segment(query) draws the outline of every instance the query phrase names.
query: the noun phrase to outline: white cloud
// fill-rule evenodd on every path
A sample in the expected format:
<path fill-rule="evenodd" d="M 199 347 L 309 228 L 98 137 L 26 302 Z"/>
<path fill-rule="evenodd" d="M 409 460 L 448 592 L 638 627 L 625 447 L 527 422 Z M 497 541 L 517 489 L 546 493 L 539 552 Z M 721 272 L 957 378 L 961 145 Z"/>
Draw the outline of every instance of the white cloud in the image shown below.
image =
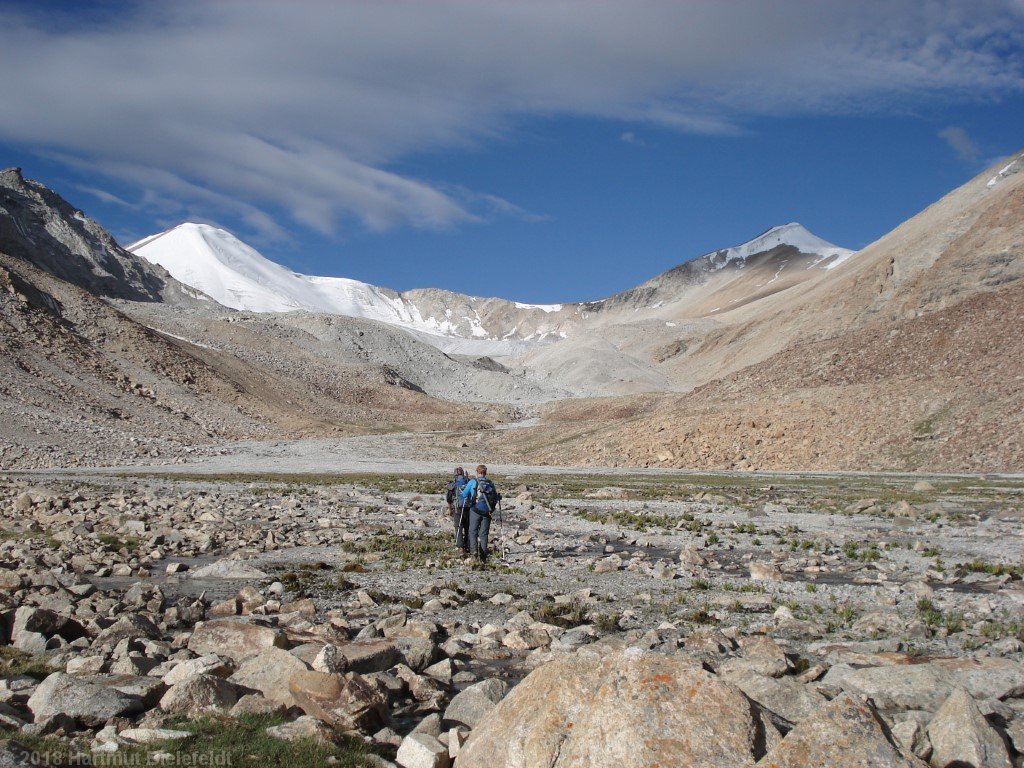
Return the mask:
<path fill-rule="evenodd" d="M 1019 0 L 890 0 L 884 3 L 853 3 L 843 0 L 636 2 L 587 1 L 467 2 L 459 0 L 324 3 L 259 0 L 180 0 L 174 3 L 129 5 L 122 14 L 64 24 L 10 10 L 0 12 L 0 140 L 55 153 L 137 187 L 146 205 L 243 217 L 266 238 L 286 235 L 265 211 L 280 205 L 301 225 L 331 233 L 352 220 L 374 231 L 397 226 L 446 227 L 515 211 L 515 204 L 395 171 L 397 162 L 416 153 L 462 149 L 514 135 L 519 121 L 536 116 L 598 117 L 692 132 L 736 135 L 751 116 L 908 109 L 926 99 L 976 100 L 1024 90 L 1024 10 Z"/>
<path fill-rule="evenodd" d="M 961 126 L 949 126 L 938 131 L 938 136 L 944 140 L 956 153 L 961 159 L 970 164 L 976 164 L 981 156 L 980 148 Z"/>
<path fill-rule="evenodd" d="M 620 139 L 622 142 L 636 146 L 644 146 L 645 144 L 644 140 L 631 131 L 627 131 L 620 134 Z"/>

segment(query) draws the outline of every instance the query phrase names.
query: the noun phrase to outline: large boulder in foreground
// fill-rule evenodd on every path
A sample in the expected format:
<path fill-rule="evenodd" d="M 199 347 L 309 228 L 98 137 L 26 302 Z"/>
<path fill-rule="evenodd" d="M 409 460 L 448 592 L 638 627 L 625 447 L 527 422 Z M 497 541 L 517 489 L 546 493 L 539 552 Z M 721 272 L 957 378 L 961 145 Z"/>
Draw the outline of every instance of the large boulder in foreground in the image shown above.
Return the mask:
<path fill-rule="evenodd" d="M 957 688 L 940 708 L 928 725 L 927 732 L 933 749 L 931 763 L 940 766 L 974 766 L 978 768 L 1011 768 L 1013 764 L 1002 738 L 988 722 L 969 693 L 964 688 Z"/>
<path fill-rule="evenodd" d="M 78 720 L 88 726 L 98 726 L 115 717 L 132 714 L 142 711 L 144 705 L 140 699 L 110 687 L 59 672 L 48 676 L 35 690 L 27 703 L 36 721 L 62 714 Z"/>
<path fill-rule="evenodd" d="M 197 623 L 188 644 L 188 649 L 198 655 L 215 654 L 228 657 L 236 661 L 243 661 L 256 655 L 269 647 L 286 648 L 289 642 L 281 630 L 233 619 L 218 619 Z"/>
<path fill-rule="evenodd" d="M 553 768 L 638 768 L 650 766 L 751 766 L 755 763 L 757 744 L 764 744 L 763 724 L 755 707 L 736 687 L 721 681 L 687 658 L 629 650 L 611 655 L 601 661 L 588 654 L 563 657 L 537 669 L 518 685 L 476 728 L 459 754 L 459 768 L 532 768 L 541 764 Z"/>
<path fill-rule="evenodd" d="M 766 768 L 807 768 L 811 766 L 827 766 L 831 768 L 928 768 L 925 763 L 903 751 L 874 710 L 847 694 L 841 694 L 819 711 L 799 724 L 756 765 Z"/>
<path fill-rule="evenodd" d="M 299 707 L 308 715 L 315 717 L 338 731 L 345 732 L 359 731 L 372 732 L 383 724 L 386 716 L 385 699 L 376 686 L 357 673 L 350 672 L 345 675 L 306 670 L 293 673 L 289 683 L 289 692 Z"/>

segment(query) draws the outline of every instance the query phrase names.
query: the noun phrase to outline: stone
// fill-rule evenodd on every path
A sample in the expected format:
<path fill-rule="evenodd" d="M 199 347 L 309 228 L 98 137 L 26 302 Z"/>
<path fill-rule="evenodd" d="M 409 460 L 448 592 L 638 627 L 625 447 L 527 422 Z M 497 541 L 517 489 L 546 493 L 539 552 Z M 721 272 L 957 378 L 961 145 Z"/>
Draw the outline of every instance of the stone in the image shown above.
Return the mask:
<path fill-rule="evenodd" d="M 12 570 L 0 567 L 0 591 L 12 592 L 21 588 L 22 584 L 22 580 L 20 575 Z"/>
<path fill-rule="evenodd" d="M 506 634 L 502 641 L 503 645 L 514 650 L 532 650 L 538 648 L 545 647 L 551 644 L 551 637 L 548 632 L 542 629 L 532 629 L 528 628 L 513 630 Z"/>
<path fill-rule="evenodd" d="M 916 482 L 912 488 L 913 492 L 930 492 L 935 491 L 935 487 L 931 483 L 923 479 Z"/>
<path fill-rule="evenodd" d="M 198 675 L 205 674 L 226 678 L 234 672 L 234 666 L 226 662 L 215 654 L 208 654 L 197 658 L 185 660 L 179 663 L 162 677 L 162 681 L 169 686 L 171 686 Z"/>
<path fill-rule="evenodd" d="M 33 751 L 16 741 L 10 740 L 0 741 L 0 768 L 36 768 L 41 764 L 38 755 Z"/>
<path fill-rule="evenodd" d="M 93 642 L 93 646 L 98 648 L 113 647 L 125 639 L 158 639 L 161 634 L 159 629 L 153 621 L 139 614 L 130 613 L 122 616 L 113 624 L 100 632 Z"/>
<path fill-rule="evenodd" d="M 189 650 L 199 655 L 214 654 L 228 657 L 236 661 L 241 661 L 256 655 L 265 648 L 270 647 L 287 648 L 287 640 L 282 631 L 271 627 L 261 626 L 238 620 L 224 619 L 216 619 L 197 624 L 188 643 Z"/>
<path fill-rule="evenodd" d="M 269 700 L 260 693 L 242 695 L 228 713 L 233 717 L 239 717 L 243 715 L 266 715 L 273 716 L 284 715 L 288 708 L 278 702 Z"/>
<path fill-rule="evenodd" d="M 273 647 L 263 649 L 259 654 L 243 662 L 229 680 L 236 685 L 261 692 L 269 700 L 278 702 L 288 707 L 296 705 L 296 701 L 289 691 L 288 685 L 292 674 L 309 669 L 305 663 L 287 651 Z"/>
<path fill-rule="evenodd" d="M 170 741 L 176 741 L 191 737 L 193 734 L 189 731 L 161 728 L 132 728 L 121 731 L 118 735 L 120 739 L 139 744 L 147 744 Z"/>
<path fill-rule="evenodd" d="M 413 669 L 421 671 L 431 664 L 436 658 L 438 649 L 435 643 L 428 638 L 400 636 L 392 639 L 401 661 Z"/>
<path fill-rule="evenodd" d="M 357 731 L 375 732 L 383 723 L 385 718 L 385 699 L 376 686 L 357 673 L 349 672 L 344 675 L 325 673 L 308 670 L 294 673 L 289 684 L 289 690 L 300 708 L 307 714 L 317 718 L 339 731 Z"/>
<path fill-rule="evenodd" d="M 450 759 L 447 746 L 441 744 L 438 739 L 430 735 L 421 733 L 412 733 L 401 742 L 396 758 L 398 765 L 404 768 L 450 768 Z"/>
<path fill-rule="evenodd" d="M 976 699 L 1003 699 L 1024 694 L 1024 665 L 1006 658 L 975 658 L 942 659 L 922 664 L 898 664 L 853 670 L 842 677 L 842 686 L 847 692 L 869 696 L 882 711 L 914 710 L 937 711 L 957 686 L 963 687 Z"/>
<path fill-rule="evenodd" d="M 721 673 L 723 679 L 737 686 L 743 693 L 766 709 L 792 723 L 798 723 L 816 713 L 827 701 L 820 693 L 797 682 L 790 678 L 775 678 L 760 674 L 749 669 L 738 668 Z"/>
<path fill-rule="evenodd" d="M 222 678 L 211 675 L 198 675 L 170 687 L 159 702 L 160 709 L 168 714 L 194 717 L 213 712 L 224 712 L 230 709 L 237 701 L 236 687 Z"/>
<path fill-rule="evenodd" d="M 784 577 L 777 567 L 770 563 L 754 562 L 749 562 L 748 567 L 751 581 L 782 581 Z"/>
<path fill-rule="evenodd" d="M 331 729 L 314 717 L 303 715 L 293 721 L 276 726 L 268 727 L 265 732 L 272 737 L 286 741 L 307 740 L 328 747 L 334 743 L 335 735 Z"/>
<path fill-rule="evenodd" d="M 905 751 L 911 752 L 921 759 L 926 760 L 931 756 L 932 748 L 926 730 L 919 722 L 913 719 L 908 719 L 894 724 L 892 728 L 893 735 Z"/>
<path fill-rule="evenodd" d="M 911 754 L 907 754 L 893 741 L 887 728 L 872 708 L 847 694 L 841 694 L 813 715 L 800 723 L 757 764 L 766 768 L 807 768 L 811 766 L 827 766 L 831 768 L 926 768 L 926 764 Z"/>
<path fill-rule="evenodd" d="M 268 578 L 268 574 L 243 561 L 223 559 L 189 572 L 190 577 L 196 579 L 231 579 L 256 581 Z"/>
<path fill-rule="evenodd" d="M 319 650 L 315 656 L 311 664 L 312 669 L 322 672 L 331 673 L 343 673 L 348 670 L 348 661 L 338 646 L 329 643 Z"/>
<path fill-rule="evenodd" d="M 789 665 L 784 653 L 775 640 L 766 635 L 754 635 L 740 638 L 739 645 L 742 651 L 744 664 L 756 673 L 772 677 L 780 677 L 787 672 Z"/>
<path fill-rule="evenodd" d="M 358 640 L 338 646 L 340 652 L 346 662 L 348 670 L 362 674 L 385 671 L 401 661 L 401 656 L 394 641 L 382 639 L 373 639 L 369 640 Z"/>
<path fill-rule="evenodd" d="M 65 715 L 78 720 L 87 726 L 100 725 L 113 718 L 138 713 L 144 708 L 140 699 L 117 690 L 85 679 L 72 676 L 62 672 L 57 672 L 47 677 L 29 697 L 27 705 L 36 721 L 59 715 Z"/>
<path fill-rule="evenodd" d="M 931 762 L 937 766 L 969 765 L 975 768 L 1012 768 L 1013 764 L 1003 740 L 988 722 L 969 693 L 963 688 L 957 687 L 950 695 L 935 714 L 927 727 L 927 734 L 932 747 Z"/>
<path fill-rule="evenodd" d="M 77 621 L 49 609 L 22 606 L 16 609 L 11 629 L 11 645 L 26 652 L 35 653 L 46 650 L 46 642 L 56 635 L 68 641 L 87 636 L 85 630 Z"/>
<path fill-rule="evenodd" d="M 503 681 L 496 678 L 491 678 L 467 687 L 453 698 L 444 712 L 444 722 L 464 725 L 472 729 L 501 701 L 508 691 L 508 685 Z"/>
<path fill-rule="evenodd" d="M 537 668 L 509 693 L 473 731 L 459 753 L 459 768 L 530 768 L 534 766 L 612 768 L 636 768 L 652 766 L 752 766 L 761 725 L 750 702 L 737 688 L 714 677 L 695 663 L 682 657 L 627 649 L 600 660 L 592 654 L 565 655 Z"/>

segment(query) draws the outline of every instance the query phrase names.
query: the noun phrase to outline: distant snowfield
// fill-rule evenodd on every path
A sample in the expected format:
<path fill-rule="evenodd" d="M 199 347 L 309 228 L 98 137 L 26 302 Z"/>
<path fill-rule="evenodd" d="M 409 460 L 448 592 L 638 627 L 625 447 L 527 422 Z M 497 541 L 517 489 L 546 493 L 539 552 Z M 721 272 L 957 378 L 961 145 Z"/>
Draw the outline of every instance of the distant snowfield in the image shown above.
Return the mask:
<path fill-rule="evenodd" d="M 416 306 L 396 292 L 347 278 L 302 275 L 273 262 L 226 231 L 209 225 L 186 223 L 165 232 L 133 243 L 126 249 L 164 267 L 177 280 L 200 290 L 224 306 L 235 309 L 263 313 L 301 311 L 319 312 L 375 320 L 430 334 L 445 336 L 462 336 L 449 318 L 423 317 Z M 489 335 L 478 318 L 464 317 L 473 338 L 488 339 Z"/>

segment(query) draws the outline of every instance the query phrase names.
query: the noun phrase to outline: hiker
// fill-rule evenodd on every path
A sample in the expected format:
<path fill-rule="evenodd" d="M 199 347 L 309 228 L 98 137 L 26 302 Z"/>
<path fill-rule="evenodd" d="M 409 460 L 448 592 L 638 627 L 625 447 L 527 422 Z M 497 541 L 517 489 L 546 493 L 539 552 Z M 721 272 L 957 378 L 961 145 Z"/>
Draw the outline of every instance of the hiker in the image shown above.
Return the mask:
<path fill-rule="evenodd" d="M 462 467 L 456 467 L 454 471 L 454 477 L 448 484 L 446 490 L 446 499 L 448 510 L 454 524 L 456 548 L 464 555 L 468 553 L 467 542 L 470 518 L 470 508 L 471 502 L 462 498 L 462 494 L 469 481 Z"/>
<path fill-rule="evenodd" d="M 495 510 L 501 498 L 494 484 L 487 476 L 487 466 L 482 464 L 476 467 L 476 477 L 469 480 L 460 497 L 470 503 L 468 538 L 469 556 L 485 564 L 488 556 L 488 537 L 492 514 Z"/>

